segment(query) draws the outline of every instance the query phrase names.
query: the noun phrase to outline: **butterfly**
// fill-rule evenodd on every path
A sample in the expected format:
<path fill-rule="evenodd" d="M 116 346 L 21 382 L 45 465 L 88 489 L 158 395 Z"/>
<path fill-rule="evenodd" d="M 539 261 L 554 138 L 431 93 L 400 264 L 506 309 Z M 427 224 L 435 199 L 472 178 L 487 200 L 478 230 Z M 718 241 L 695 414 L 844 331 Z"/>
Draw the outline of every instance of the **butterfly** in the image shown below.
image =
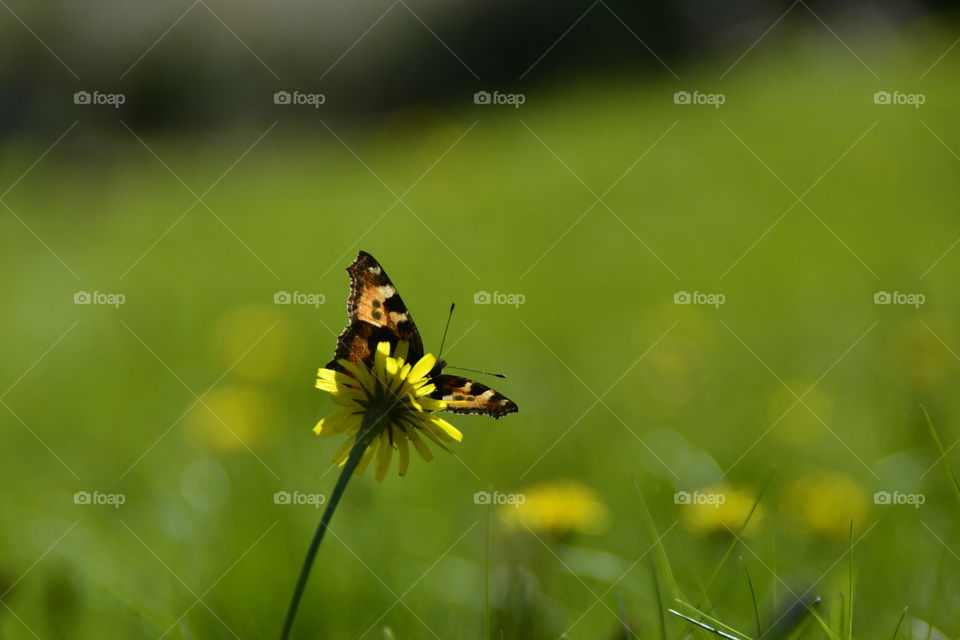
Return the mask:
<path fill-rule="evenodd" d="M 342 359 L 371 367 L 377 343 L 390 342 L 391 352 L 400 341 L 409 343 L 407 361 L 415 364 L 424 354 L 423 343 L 416 325 L 392 282 L 378 261 L 366 252 L 360 251 L 357 257 L 346 269 L 351 278 L 351 288 L 347 304 L 349 322 L 338 338 L 334 359 L 328 364 L 327 368 L 344 371 L 337 361 Z M 517 405 L 500 393 L 481 383 L 460 376 L 441 373 L 446 363 L 439 359 L 428 375 L 436 389 L 430 397 L 457 404 L 449 406 L 446 410 L 455 413 L 468 413 L 488 415 L 496 419 L 518 411 Z"/>

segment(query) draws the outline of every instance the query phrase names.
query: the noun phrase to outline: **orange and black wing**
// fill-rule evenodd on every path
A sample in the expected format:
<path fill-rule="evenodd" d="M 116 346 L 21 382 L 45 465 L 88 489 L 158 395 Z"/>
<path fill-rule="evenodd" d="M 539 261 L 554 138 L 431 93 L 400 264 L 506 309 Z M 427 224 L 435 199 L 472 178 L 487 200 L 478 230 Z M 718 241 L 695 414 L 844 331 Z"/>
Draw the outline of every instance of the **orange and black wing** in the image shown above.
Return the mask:
<path fill-rule="evenodd" d="M 432 381 L 436 387 L 436 391 L 431 395 L 435 398 L 450 403 L 445 411 L 456 413 L 468 413 L 488 415 L 496 419 L 512 413 L 518 413 L 518 405 L 490 387 L 463 377 L 452 375 L 442 374 L 433 377 Z"/>
<path fill-rule="evenodd" d="M 361 251 L 347 269 L 351 279 L 351 289 L 347 305 L 349 323 L 339 336 L 334 359 L 328 364 L 328 368 L 341 369 L 335 361 L 342 359 L 357 363 L 369 361 L 378 343 L 383 341 L 390 342 L 392 349 L 400 340 L 409 342 L 408 361 L 415 362 L 423 356 L 423 344 L 415 324 L 392 282 L 380 264 L 368 253 Z"/>

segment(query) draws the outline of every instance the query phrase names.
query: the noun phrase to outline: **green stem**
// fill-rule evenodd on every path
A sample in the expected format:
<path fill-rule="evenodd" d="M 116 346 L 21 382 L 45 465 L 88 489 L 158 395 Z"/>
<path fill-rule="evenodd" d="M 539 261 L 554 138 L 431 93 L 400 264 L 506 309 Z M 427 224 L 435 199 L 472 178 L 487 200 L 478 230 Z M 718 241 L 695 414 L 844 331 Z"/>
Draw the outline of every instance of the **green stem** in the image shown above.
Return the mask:
<path fill-rule="evenodd" d="M 364 453 L 378 431 L 377 426 L 381 416 L 373 412 L 369 412 L 365 415 L 359 430 L 356 441 L 342 470 L 307 551 L 286 616 L 279 640 L 287 640 L 291 632 L 301 598 L 304 591 L 316 555 L 333 514 L 344 492 L 348 482 L 362 459 Z"/>

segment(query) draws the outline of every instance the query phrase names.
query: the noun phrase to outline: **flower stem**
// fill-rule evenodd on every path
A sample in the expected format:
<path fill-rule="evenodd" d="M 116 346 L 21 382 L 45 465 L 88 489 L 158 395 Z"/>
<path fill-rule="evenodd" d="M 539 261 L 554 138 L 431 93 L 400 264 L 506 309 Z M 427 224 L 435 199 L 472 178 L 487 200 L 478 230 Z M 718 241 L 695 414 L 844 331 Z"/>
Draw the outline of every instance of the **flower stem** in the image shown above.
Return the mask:
<path fill-rule="evenodd" d="M 285 619 L 279 640 L 287 640 L 290 634 L 302 595 L 304 591 L 314 560 L 333 514 L 344 492 L 348 482 L 362 459 L 364 453 L 378 431 L 377 426 L 382 416 L 372 411 L 365 414 L 356 439 L 331 495 L 306 554 Z"/>

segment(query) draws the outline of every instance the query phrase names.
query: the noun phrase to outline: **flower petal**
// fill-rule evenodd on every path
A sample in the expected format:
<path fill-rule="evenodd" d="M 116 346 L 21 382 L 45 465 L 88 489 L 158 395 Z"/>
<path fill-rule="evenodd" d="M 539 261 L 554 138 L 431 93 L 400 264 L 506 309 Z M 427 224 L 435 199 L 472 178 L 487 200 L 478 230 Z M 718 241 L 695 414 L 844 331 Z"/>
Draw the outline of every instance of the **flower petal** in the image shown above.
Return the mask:
<path fill-rule="evenodd" d="M 380 380 L 386 380 L 386 361 L 390 354 L 390 343 L 385 341 L 378 343 L 374 356 L 374 367 L 373 374 Z"/>
<path fill-rule="evenodd" d="M 315 383 L 316 388 L 317 388 L 332 394 L 338 393 L 341 387 L 334 382 L 318 378 Z"/>
<path fill-rule="evenodd" d="M 386 379 L 392 381 L 397 379 L 400 368 L 400 361 L 392 357 L 387 357 L 385 360 L 385 367 Z"/>
<path fill-rule="evenodd" d="M 347 408 L 339 410 L 320 420 L 314 428 L 314 432 L 318 435 L 322 435 L 329 437 L 342 432 L 348 427 L 351 422 L 360 420 L 359 414 L 355 414 L 353 408 Z"/>
<path fill-rule="evenodd" d="M 389 429 L 385 429 L 379 436 L 379 449 L 377 453 L 377 457 L 375 473 L 375 481 L 382 482 L 386 475 L 390 465 L 393 449 L 390 440 Z"/>
<path fill-rule="evenodd" d="M 437 416 L 431 416 L 431 422 L 436 426 L 443 430 L 449 437 L 456 441 L 462 441 L 463 435 L 458 429 L 444 419 Z"/>
<path fill-rule="evenodd" d="M 333 458 L 333 462 L 339 466 L 343 466 L 346 462 L 349 456 L 349 453 L 356 439 L 355 434 L 346 440 L 338 449 Z"/>
<path fill-rule="evenodd" d="M 436 362 L 436 358 L 431 354 L 425 354 L 414 366 L 409 375 L 408 379 L 412 385 L 421 378 L 427 375 L 433 368 Z"/>
<path fill-rule="evenodd" d="M 427 426 L 421 430 L 424 435 L 435 444 L 445 451 L 452 453 L 452 451 L 448 448 L 444 442 L 444 440 L 450 440 L 451 438 L 438 428 L 428 421 L 424 421 Z"/>
<path fill-rule="evenodd" d="M 396 430 L 395 439 L 399 453 L 399 462 L 398 475 L 402 477 L 406 475 L 408 469 L 410 457 L 409 446 L 406 433 L 402 430 Z"/>
<path fill-rule="evenodd" d="M 446 410 L 449 404 L 456 404 L 428 397 L 422 397 L 424 398 L 419 398 L 417 402 L 422 406 L 422 410 L 429 412 Z"/>
<path fill-rule="evenodd" d="M 363 408 L 357 403 L 360 398 L 347 394 L 340 393 L 332 395 L 331 399 L 334 403 L 344 407 L 357 408 Z"/>
<path fill-rule="evenodd" d="M 430 383 L 417 388 L 415 392 L 417 396 L 427 396 L 431 394 L 436 391 L 436 387 L 434 384 Z"/>
<path fill-rule="evenodd" d="M 365 451 L 355 471 L 355 476 L 361 476 L 364 472 L 376 450 L 376 443 L 371 443 Z"/>
<path fill-rule="evenodd" d="M 406 433 L 412 443 L 420 456 L 426 463 L 433 459 L 433 454 L 416 432 L 416 430 L 411 427 L 411 428 L 406 429 Z"/>

